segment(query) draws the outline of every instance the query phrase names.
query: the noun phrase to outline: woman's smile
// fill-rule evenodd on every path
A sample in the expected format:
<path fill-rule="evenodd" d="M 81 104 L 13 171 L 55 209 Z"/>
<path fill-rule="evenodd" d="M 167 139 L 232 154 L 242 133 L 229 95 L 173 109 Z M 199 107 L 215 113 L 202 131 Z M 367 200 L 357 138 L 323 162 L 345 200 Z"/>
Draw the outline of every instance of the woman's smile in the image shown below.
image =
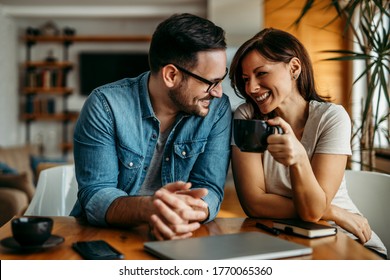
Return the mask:
<path fill-rule="evenodd" d="M 268 91 L 264 93 L 259 96 L 255 97 L 254 97 L 256 101 L 261 103 L 262 102 L 267 99 L 270 95 L 270 92 Z"/>

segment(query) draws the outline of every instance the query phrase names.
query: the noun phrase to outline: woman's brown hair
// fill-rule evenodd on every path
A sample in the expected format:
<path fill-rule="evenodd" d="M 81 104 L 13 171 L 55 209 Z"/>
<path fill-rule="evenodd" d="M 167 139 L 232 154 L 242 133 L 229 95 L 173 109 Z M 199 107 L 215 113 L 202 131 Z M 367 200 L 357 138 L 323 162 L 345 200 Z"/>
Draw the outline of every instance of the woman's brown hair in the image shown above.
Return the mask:
<path fill-rule="evenodd" d="M 235 91 L 236 95 L 245 100 L 253 105 L 255 112 L 255 118 L 264 118 L 271 117 L 275 114 L 272 113 L 267 116 L 262 115 L 258 107 L 245 91 L 245 83 L 242 77 L 242 60 L 248 53 L 254 50 L 266 59 L 273 62 L 280 62 L 289 63 L 291 59 L 295 57 L 299 59 L 301 63 L 301 72 L 297 80 L 297 86 L 298 90 L 304 99 L 308 101 L 315 100 L 322 102 L 326 102 L 326 98 L 322 97 L 317 93 L 314 80 L 314 74 L 312 64 L 310 58 L 306 49 L 298 39 L 289 33 L 284 31 L 272 28 L 265 28 L 240 46 L 233 59 L 230 67 L 229 76 L 231 81 L 231 85 Z"/>

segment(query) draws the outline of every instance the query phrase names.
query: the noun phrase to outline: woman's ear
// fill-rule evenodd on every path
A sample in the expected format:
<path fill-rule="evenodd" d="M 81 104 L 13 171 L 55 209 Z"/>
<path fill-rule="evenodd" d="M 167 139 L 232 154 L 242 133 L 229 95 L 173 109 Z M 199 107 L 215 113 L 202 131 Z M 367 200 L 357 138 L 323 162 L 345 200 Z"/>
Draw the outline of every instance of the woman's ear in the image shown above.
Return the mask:
<path fill-rule="evenodd" d="M 178 75 L 179 72 L 177 68 L 172 64 L 166 64 L 161 70 L 163 80 L 166 86 L 169 88 L 175 87 L 175 85 L 179 82 Z"/>
<path fill-rule="evenodd" d="M 292 79 L 297 80 L 301 72 L 301 64 L 300 60 L 296 57 L 295 57 L 291 59 L 289 63 L 290 71 L 292 78 Z"/>

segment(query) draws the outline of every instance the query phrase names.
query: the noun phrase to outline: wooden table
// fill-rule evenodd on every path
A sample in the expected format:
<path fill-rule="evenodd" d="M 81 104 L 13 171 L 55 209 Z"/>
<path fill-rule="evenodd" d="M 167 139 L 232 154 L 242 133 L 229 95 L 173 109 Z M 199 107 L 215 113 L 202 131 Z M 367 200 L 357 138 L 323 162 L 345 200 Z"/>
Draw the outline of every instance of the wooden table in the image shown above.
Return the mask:
<path fill-rule="evenodd" d="M 25 260 L 34 259 L 43 260 L 52 259 L 59 260 L 82 259 L 71 247 L 72 243 L 78 241 L 103 239 L 119 250 L 124 254 L 126 259 L 144 260 L 156 258 L 143 250 L 143 243 L 150 240 L 148 226 L 141 226 L 131 229 L 105 228 L 94 227 L 72 217 L 52 217 L 54 221 L 54 225 L 53 234 L 64 237 L 65 241 L 61 244 L 55 247 L 41 251 L 29 252 L 18 252 L 4 247 L 0 245 L 0 260 Z M 334 236 L 318 238 L 319 239 L 309 239 L 283 234 L 281 234 L 277 237 L 287 240 L 309 246 L 313 248 L 313 254 L 301 257 L 298 259 L 330 259 L 334 260 L 341 259 L 380 259 L 378 256 L 357 242 L 353 240 L 343 233 L 339 232 Z M 255 227 L 256 221 L 261 221 L 270 226 L 272 221 L 246 218 L 216 218 L 213 222 L 203 225 L 194 234 L 195 237 L 251 231 L 260 231 L 269 234 Z M 11 236 L 11 231 L 10 222 L 0 228 L 0 240 Z"/>

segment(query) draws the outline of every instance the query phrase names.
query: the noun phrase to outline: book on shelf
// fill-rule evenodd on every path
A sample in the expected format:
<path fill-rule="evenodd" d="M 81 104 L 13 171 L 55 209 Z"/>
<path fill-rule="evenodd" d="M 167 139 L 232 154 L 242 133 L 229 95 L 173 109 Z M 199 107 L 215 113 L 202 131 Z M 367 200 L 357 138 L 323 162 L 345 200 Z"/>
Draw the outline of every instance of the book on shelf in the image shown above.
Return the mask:
<path fill-rule="evenodd" d="M 38 83 L 37 82 L 37 75 L 35 71 L 28 71 L 26 77 L 27 77 L 26 79 L 25 86 L 28 87 L 37 87 Z"/>
<path fill-rule="evenodd" d="M 42 87 L 47 89 L 52 87 L 52 74 L 51 70 L 47 69 L 43 69 L 42 72 Z"/>
<path fill-rule="evenodd" d="M 280 219 L 273 221 L 273 228 L 281 230 L 289 234 L 295 234 L 306 237 L 311 238 L 321 237 L 335 235 L 337 232 L 337 228 L 327 225 L 311 222 L 304 221 L 299 219 Z"/>
<path fill-rule="evenodd" d="M 55 108 L 55 99 L 53 98 L 48 98 L 46 101 L 46 106 L 48 115 L 49 114 L 55 114 L 56 109 Z"/>
<path fill-rule="evenodd" d="M 33 98 L 29 96 L 26 100 L 25 105 L 25 113 L 30 114 L 34 113 L 34 100 Z"/>
<path fill-rule="evenodd" d="M 46 114 L 44 115 L 51 114 L 55 114 L 56 112 L 56 106 L 55 99 L 53 98 L 40 98 L 42 99 L 36 98 L 27 98 L 25 105 L 25 113 L 32 114 Z"/>
<path fill-rule="evenodd" d="M 63 70 L 61 69 L 32 69 L 34 70 L 29 70 L 26 75 L 26 79 L 25 86 L 28 87 L 41 87 L 46 89 L 50 89 L 54 87 L 64 87 L 65 85 Z"/>

